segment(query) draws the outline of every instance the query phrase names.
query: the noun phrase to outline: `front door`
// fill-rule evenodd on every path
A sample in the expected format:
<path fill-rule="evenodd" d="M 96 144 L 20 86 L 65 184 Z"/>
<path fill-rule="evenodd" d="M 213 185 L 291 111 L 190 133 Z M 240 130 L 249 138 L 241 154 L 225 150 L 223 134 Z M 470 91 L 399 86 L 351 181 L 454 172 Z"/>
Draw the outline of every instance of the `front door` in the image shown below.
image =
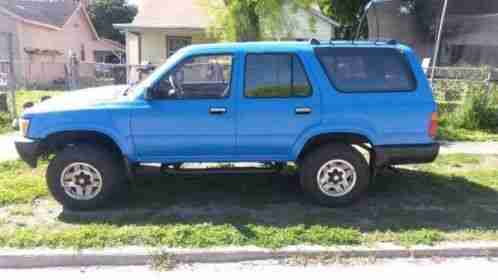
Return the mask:
<path fill-rule="evenodd" d="M 245 67 L 245 85 L 239 106 L 239 118 L 237 136 L 237 152 L 242 160 L 292 160 L 292 148 L 300 135 L 314 124 L 320 120 L 319 96 L 314 91 L 305 69 L 304 64 L 298 54 L 280 53 L 246 54 Z"/>
<path fill-rule="evenodd" d="M 140 161 L 149 162 L 175 162 L 212 160 L 216 159 L 223 160 L 228 159 L 234 155 L 235 143 L 235 123 L 234 98 L 231 93 L 232 69 L 234 56 L 227 54 L 220 55 L 215 54 L 190 57 L 181 62 L 152 86 L 153 99 L 148 101 L 143 109 L 133 111 L 131 127 L 137 155 Z"/>

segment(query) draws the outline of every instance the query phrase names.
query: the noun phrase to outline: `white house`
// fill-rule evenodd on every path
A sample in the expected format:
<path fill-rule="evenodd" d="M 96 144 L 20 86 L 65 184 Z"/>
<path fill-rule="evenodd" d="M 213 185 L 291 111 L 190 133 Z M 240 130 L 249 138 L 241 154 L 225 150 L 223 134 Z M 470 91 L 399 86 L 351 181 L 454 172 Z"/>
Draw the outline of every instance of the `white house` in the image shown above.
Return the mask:
<path fill-rule="evenodd" d="M 138 4 L 138 14 L 132 23 L 126 24 L 115 24 L 116 27 L 126 32 L 126 49 L 128 62 L 133 65 L 138 65 L 146 61 L 155 65 L 161 64 L 172 54 L 179 49 L 190 44 L 207 43 L 216 41 L 207 34 L 210 23 L 206 8 L 201 5 L 198 0 L 141 0 Z M 321 40 L 329 40 L 335 36 L 335 28 L 340 24 L 323 15 L 318 9 L 305 10 L 300 8 L 296 11 L 285 9 L 293 27 L 292 37 L 276 38 L 283 40 L 293 40 L 297 39 L 304 40 L 315 38 Z M 131 80 L 136 80 L 136 73 L 130 73 Z M 311 18 L 314 24 L 310 26 Z"/>

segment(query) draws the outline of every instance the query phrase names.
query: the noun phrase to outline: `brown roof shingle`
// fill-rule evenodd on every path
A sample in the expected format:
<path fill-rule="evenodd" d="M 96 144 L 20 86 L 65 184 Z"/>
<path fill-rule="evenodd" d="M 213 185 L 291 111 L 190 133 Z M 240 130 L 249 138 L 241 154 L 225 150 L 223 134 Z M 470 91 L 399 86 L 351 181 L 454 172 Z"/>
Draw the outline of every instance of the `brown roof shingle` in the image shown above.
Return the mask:
<path fill-rule="evenodd" d="M 49 1 L 45 0 L 16 0 L 14 5 L 10 7 L 4 1 L 0 2 L 1 6 L 7 9 L 11 12 L 25 19 L 59 27 L 62 27 L 73 13 L 78 6 L 79 1 L 73 0 L 53 0 Z"/>

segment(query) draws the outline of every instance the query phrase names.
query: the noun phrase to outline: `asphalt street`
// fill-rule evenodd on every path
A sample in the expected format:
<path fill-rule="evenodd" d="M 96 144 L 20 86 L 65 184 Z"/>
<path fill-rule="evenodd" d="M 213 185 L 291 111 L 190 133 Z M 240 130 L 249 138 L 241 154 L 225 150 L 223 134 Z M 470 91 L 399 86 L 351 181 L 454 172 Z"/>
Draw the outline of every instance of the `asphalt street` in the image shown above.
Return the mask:
<path fill-rule="evenodd" d="M 201 264 L 178 264 L 174 267 L 164 266 L 162 271 L 149 266 L 129 267 L 96 267 L 74 268 L 29 269 L 17 270 L 0 270 L 1 279 L 49 279 L 53 280 L 62 279 L 66 280 L 91 279 L 136 279 L 144 280 L 155 279 L 174 279 L 187 278 L 215 279 L 219 280 L 226 279 L 256 279 L 253 277 L 270 277 L 279 274 L 292 279 L 381 279 L 385 280 L 396 279 L 446 279 L 498 279 L 498 260 L 473 258 L 461 259 L 448 259 L 435 258 L 431 259 L 410 259 L 378 260 L 366 263 L 360 260 L 350 260 L 338 263 L 328 264 L 319 263 L 305 264 L 300 261 L 295 263 L 279 260 L 235 263 Z"/>

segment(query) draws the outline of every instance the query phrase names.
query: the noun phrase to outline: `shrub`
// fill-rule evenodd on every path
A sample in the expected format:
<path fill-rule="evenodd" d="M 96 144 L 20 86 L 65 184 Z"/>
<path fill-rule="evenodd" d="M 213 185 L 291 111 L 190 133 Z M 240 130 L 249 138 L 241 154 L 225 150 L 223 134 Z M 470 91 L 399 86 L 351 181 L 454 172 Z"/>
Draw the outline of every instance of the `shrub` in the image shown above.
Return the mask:
<path fill-rule="evenodd" d="M 465 94 L 464 103 L 456 112 L 455 121 L 458 127 L 469 129 L 480 129 L 498 131 L 498 103 L 493 93 L 488 94 L 488 93 L 485 87 L 470 87 Z"/>
<path fill-rule="evenodd" d="M 11 130 L 11 126 L 12 120 L 10 117 L 9 113 L 4 112 L 0 112 L 0 133 L 3 133 L 8 131 Z"/>

